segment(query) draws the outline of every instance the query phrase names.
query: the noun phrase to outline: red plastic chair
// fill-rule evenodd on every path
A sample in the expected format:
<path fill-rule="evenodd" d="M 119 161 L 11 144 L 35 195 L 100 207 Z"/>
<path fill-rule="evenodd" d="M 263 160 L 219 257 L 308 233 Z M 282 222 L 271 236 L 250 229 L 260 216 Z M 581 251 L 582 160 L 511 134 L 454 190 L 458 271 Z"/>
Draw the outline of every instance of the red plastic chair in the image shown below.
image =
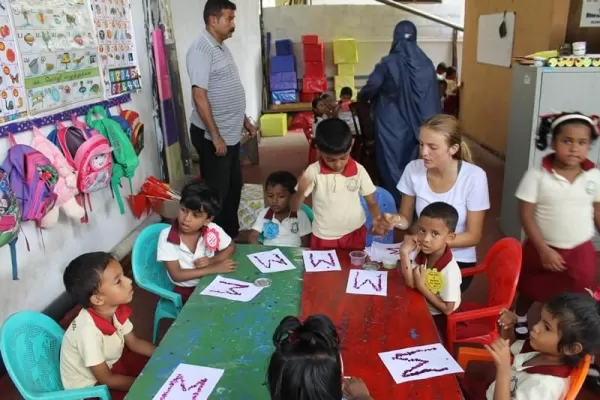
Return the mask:
<path fill-rule="evenodd" d="M 307 140 L 309 146 L 308 157 L 308 163 L 309 165 L 317 161 L 317 150 L 313 138 L 312 126 L 305 118 L 303 121 L 303 131 Z"/>
<path fill-rule="evenodd" d="M 492 246 L 481 265 L 461 270 L 463 277 L 472 276 L 479 273 L 486 273 L 488 280 L 489 293 L 486 305 L 463 303 L 456 312 L 449 315 L 447 319 L 446 336 L 446 345 L 449 352 L 454 354 L 454 343 L 472 343 L 485 344 L 490 343 L 493 337 L 498 334 L 497 320 L 501 311 L 510 308 L 514 300 L 522 262 L 522 252 L 520 242 L 513 238 L 503 238 Z"/>

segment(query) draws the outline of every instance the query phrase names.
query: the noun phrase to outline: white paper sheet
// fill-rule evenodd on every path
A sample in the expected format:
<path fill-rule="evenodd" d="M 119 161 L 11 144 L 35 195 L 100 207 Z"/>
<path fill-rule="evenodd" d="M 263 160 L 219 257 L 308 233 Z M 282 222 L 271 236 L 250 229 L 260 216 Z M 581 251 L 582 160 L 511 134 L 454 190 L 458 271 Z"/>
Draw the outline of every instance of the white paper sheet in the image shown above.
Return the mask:
<path fill-rule="evenodd" d="M 219 275 L 199 294 L 243 302 L 249 302 L 265 288 L 256 286 L 252 283 L 242 281 L 223 277 Z"/>
<path fill-rule="evenodd" d="M 387 296 L 387 279 L 388 275 L 387 271 L 382 271 L 364 270 L 354 269 L 350 271 L 346 291 L 346 293 L 355 294 L 370 295 Z"/>
<path fill-rule="evenodd" d="M 214 389 L 224 373 L 225 370 L 187 364 L 179 364 L 171 375 L 153 398 L 153 400 L 206 400 Z"/>
<path fill-rule="evenodd" d="M 254 265 L 263 273 L 272 273 L 295 269 L 295 267 L 286 256 L 282 253 L 280 249 L 275 249 L 273 250 L 251 254 L 247 256 Z"/>
<path fill-rule="evenodd" d="M 378 262 L 385 262 L 390 259 L 398 261 L 400 258 L 400 249 L 403 243 L 386 244 L 377 242 L 373 242 L 371 246 L 365 248 L 365 251 L 369 257 L 371 261 Z M 409 259 L 413 260 L 415 256 L 415 252 L 411 252 L 409 255 Z"/>
<path fill-rule="evenodd" d="M 410 381 L 428 379 L 434 377 L 464 372 L 458 364 L 440 343 L 415 347 L 381 353 L 379 355 L 388 370 L 397 384 Z"/>
<path fill-rule="evenodd" d="M 340 263 L 335 250 L 325 251 L 307 251 L 309 250 L 303 252 L 303 257 L 305 269 L 306 272 L 315 272 L 338 271 L 342 270 Z"/>

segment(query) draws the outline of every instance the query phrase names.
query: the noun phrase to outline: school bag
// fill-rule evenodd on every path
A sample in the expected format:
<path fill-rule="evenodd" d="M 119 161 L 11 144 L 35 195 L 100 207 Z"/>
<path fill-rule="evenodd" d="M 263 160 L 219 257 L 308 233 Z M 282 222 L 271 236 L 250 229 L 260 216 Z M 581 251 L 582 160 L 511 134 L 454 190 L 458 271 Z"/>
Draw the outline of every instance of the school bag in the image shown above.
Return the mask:
<path fill-rule="evenodd" d="M 118 108 L 120 112 L 120 116 L 128 122 L 131 127 L 132 132 L 131 139 L 132 144 L 137 155 L 139 155 L 144 146 L 144 125 L 141 121 L 139 114 L 135 111 L 131 110 L 123 110 L 119 104 Z"/>
<path fill-rule="evenodd" d="M 129 139 L 121 127 L 120 124 L 107 116 L 106 109 L 102 106 L 94 106 L 88 112 L 86 119 L 87 125 L 100 132 L 102 136 L 106 137 L 109 141 L 113 149 L 113 166 L 111 184 L 112 189 L 120 209 L 121 214 L 125 214 L 125 210 L 119 189 L 121 178 L 128 178 L 131 193 L 133 194 L 133 190 L 132 179 L 139 164 L 139 160 Z"/>
<path fill-rule="evenodd" d="M 17 252 L 16 245 L 21 223 L 21 210 L 15 195 L 11 188 L 8 175 L 3 168 L 0 168 L 0 247 L 8 244 L 10 247 L 12 267 L 12 276 L 13 280 L 18 280 L 17 259 Z"/>

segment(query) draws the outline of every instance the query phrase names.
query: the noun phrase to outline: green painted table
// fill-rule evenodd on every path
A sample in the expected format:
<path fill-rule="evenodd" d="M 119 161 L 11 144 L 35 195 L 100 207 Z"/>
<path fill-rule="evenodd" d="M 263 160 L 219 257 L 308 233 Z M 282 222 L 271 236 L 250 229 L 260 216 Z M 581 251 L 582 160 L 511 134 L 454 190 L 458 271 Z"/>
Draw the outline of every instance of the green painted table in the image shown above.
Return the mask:
<path fill-rule="evenodd" d="M 224 374 L 209 399 L 230 400 L 259 400 L 268 398 L 268 392 L 264 385 L 268 360 L 273 351 L 272 334 L 282 318 L 288 315 L 300 316 L 303 268 L 302 248 L 281 248 L 282 252 L 295 264 L 296 269 L 272 274 L 262 274 L 247 258 L 248 254 L 272 249 L 271 247 L 255 245 L 238 245 L 234 258 L 238 263 L 237 272 L 223 276 L 250 282 L 261 276 L 272 278 L 272 284 L 248 303 L 233 301 L 199 294 L 215 277 L 208 277 L 201 280 L 194 293 L 164 337 L 141 375 L 137 378 L 127 396 L 128 400 L 152 399 L 177 366 L 182 363 L 225 369 Z"/>

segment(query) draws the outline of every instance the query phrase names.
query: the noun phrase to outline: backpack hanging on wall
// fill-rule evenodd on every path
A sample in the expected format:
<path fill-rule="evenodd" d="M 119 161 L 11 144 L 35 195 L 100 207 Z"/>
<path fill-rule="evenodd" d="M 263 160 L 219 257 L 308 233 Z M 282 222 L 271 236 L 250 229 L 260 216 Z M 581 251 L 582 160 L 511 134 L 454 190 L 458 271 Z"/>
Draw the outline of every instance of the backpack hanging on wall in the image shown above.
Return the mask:
<path fill-rule="evenodd" d="M 18 280 L 17 257 L 17 252 L 16 245 L 21 224 L 21 211 L 16 197 L 10 186 L 9 178 L 4 169 L 0 168 L 0 247 L 8 244 L 10 247 L 12 267 L 12 276 L 13 280 Z"/>

